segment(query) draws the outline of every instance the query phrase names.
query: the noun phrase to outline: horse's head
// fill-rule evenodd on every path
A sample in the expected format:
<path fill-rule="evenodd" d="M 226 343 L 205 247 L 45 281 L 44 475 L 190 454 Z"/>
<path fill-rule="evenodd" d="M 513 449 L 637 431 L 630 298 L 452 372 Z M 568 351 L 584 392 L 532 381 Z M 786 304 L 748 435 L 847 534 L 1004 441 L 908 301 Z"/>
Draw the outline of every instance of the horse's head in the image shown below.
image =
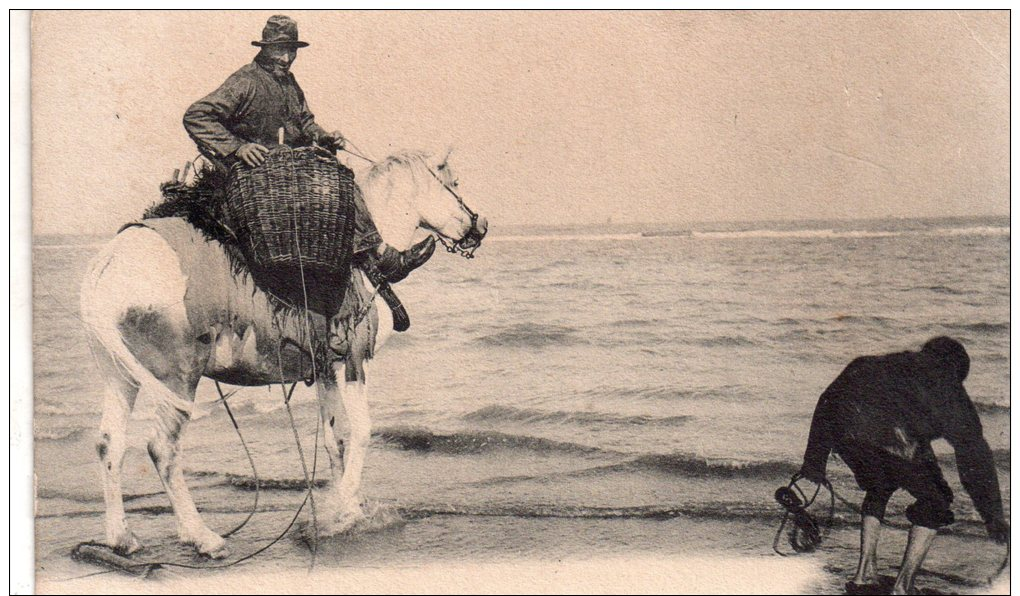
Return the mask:
<path fill-rule="evenodd" d="M 479 246 L 487 232 L 487 220 L 471 209 L 461 197 L 459 189 L 459 181 L 453 173 L 449 164 L 450 150 L 440 162 L 433 165 L 426 160 L 425 165 L 438 183 L 427 196 L 420 206 L 419 213 L 421 217 L 420 224 L 452 242 L 453 249 L 470 254 Z"/>
<path fill-rule="evenodd" d="M 373 167 L 363 185 L 366 201 L 384 240 L 400 249 L 406 248 L 416 227 L 423 227 L 436 233 L 450 250 L 470 255 L 480 244 L 487 232 L 487 220 L 471 209 L 459 194 L 458 181 L 448 162 L 449 153 L 439 161 L 418 152 L 391 157 Z"/>

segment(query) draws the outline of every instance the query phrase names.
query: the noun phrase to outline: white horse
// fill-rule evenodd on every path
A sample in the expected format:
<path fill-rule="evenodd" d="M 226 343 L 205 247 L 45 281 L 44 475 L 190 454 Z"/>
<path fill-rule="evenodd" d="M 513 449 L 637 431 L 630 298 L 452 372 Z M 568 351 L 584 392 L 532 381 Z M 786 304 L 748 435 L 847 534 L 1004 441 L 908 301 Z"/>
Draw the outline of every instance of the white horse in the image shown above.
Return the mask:
<path fill-rule="evenodd" d="M 305 345 L 308 320 L 302 315 L 281 315 L 247 276 L 231 275 L 231 263 L 219 243 L 196 240 L 174 243 L 156 229 L 142 225 L 124 228 L 94 259 L 81 287 L 81 311 L 96 359 L 107 386 L 97 450 L 102 466 L 107 544 L 121 554 L 131 554 L 142 546 L 126 524 L 122 495 L 121 474 L 129 418 L 140 388 L 155 398 L 157 415 L 147 447 L 177 517 L 179 539 L 207 555 L 218 558 L 228 556 L 225 540 L 205 525 L 189 493 L 178 459 L 180 444 L 201 377 L 239 385 L 265 385 L 308 378 L 311 361 L 297 346 Z M 349 527 L 362 515 L 361 477 L 371 429 L 366 390 L 366 367 L 373 353 L 392 332 L 392 317 L 386 304 L 366 291 L 367 279 L 355 268 L 345 303 L 350 327 L 352 308 L 369 316 L 354 317 L 341 358 L 334 358 L 326 370 L 317 370 L 317 397 L 325 433 L 333 480 L 321 502 L 334 527 Z M 437 164 L 421 154 L 402 154 L 375 165 L 360 182 L 367 205 L 384 241 L 398 250 L 408 249 L 419 226 L 429 230 L 461 250 L 476 247 L 486 233 L 486 222 L 467 207 L 454 190 L 457 184 L 444 160 Z M 345 413 L 349 434 L 345 438 L 335 423 Z M 182 227 L 178 220 L 161 220 Z M 338 330 L 338 317 L 330 323 Z"/>

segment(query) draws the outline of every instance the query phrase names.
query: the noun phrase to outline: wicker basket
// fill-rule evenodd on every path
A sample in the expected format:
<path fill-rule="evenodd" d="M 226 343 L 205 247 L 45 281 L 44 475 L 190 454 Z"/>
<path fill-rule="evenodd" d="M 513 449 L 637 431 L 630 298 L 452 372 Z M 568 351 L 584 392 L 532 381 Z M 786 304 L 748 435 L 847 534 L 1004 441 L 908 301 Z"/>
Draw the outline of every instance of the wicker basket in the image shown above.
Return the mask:
<path fill-rule="evenodd" d="M 292 148 L 280 146 L 270 152 L 263 164 L 253 169 L 239 162 L 232 167 L 227 187 L 226 211 L 257 282 L 261 281 L 277 296 L 299 304 L 307 292 L 312 310 L 324 311 L 340 305 L 328 294 L 343 294 L 348 279 L 354 231 L 354 199 L 358 189 L 352 172 L 338 162 L 332 154 L 318 147 Z"/>

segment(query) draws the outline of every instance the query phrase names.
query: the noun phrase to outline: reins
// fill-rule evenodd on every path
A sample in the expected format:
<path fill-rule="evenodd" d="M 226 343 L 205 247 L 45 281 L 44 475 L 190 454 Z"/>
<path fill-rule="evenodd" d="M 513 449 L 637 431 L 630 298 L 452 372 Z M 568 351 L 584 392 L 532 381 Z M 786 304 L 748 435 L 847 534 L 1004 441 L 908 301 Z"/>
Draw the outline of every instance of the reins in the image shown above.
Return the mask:
<path fill-rule="evenodd" d="M 469 215 L 471 224 L 471 230 L 476 230 L 479 215 L 470 208 L 459 194 L 443 180 L 441 179 L 435 171 L 426 164 L 425 168 L 440 185 L 456 199 L 460 207 Z M 454 254 L 459 254 L 465 258 L 469 259 L 473 259 L 477 245 L 470 249 L 465 249 L 460 246 L 458 242 L 450 242 L 440 234 L 436 233 L 436 237 L 447 252 Z M 365 156 L 358 152 L 352 151 L 345 146 L 340 150 L 365 161 L 373 165 L 378 165 L 378 162 Z M 354 145 L 348 139 L 345 144 Z M 355 149 L 361 150 L 355 146 Z"/>
<path fill-rule="evenodd" d="M 224 538 L 233 535 L 244 527 L 253 517 L 257 510 L 260 494 L 260 481 L 252 455 L 248 446 L 240 430 L 236 419 L 232 412 L 228 402 L 228 398 L 235 394 L 236 390 L 225 396 L 218 381 L 214 381 L 215 386 L 221 401 L 240 440 L 246 456 L 250 465 L 255 485 L 255 494 L 252 508 L 245 519 L 237 526 L 223 535 Z"/>

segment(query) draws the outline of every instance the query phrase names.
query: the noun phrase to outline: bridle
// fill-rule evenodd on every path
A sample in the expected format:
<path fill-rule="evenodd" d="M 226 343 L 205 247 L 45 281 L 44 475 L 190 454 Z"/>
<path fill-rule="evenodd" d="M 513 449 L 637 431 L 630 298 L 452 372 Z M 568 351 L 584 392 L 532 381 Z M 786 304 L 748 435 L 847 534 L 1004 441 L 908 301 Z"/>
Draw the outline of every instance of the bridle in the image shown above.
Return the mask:
<path fill-rule="evenodd" d="M 479 215 L 470 208 L 459 194 L 448 184 L 431 168 L 426 166 L 428 171 L 457 201 L 461 209 L 470 216 L 470 228 L 467 234 L 459 240 L 448 242 L 444 236 L 437 233 L 437 238 L 448 252 L 460 255 L 468 259 L 474 258 L 474 254 L 486 233 L 478 230 L 477 225 Z M 472 242 L 468 248 L 463 247 L 466 242 Z"/>
<path fill-rule="evenodd" d="M 436 237 L 448 253 L 458 254 L 468 259 L 474 258 L 474 253 L 479 246 L 486 233 L 479 230 L 477 226 L 479 215 L 470 208 L 459 194 L 448 184 L 430 167 L 426 163 L 425 168 L 443 187 L 447 191 L 457 200 L 459 207 L 470 216 L 470 230 L 464 237 L 456 241 L 447 238 L 436 231 Z M 350 149 L 345 146 L 340 150 L 374 165 L 378 163 L 376 161 Z M 470 241 L 469 247 L 463 246 Z M 445 167 L 445 163 L 439 167 Z"/>

